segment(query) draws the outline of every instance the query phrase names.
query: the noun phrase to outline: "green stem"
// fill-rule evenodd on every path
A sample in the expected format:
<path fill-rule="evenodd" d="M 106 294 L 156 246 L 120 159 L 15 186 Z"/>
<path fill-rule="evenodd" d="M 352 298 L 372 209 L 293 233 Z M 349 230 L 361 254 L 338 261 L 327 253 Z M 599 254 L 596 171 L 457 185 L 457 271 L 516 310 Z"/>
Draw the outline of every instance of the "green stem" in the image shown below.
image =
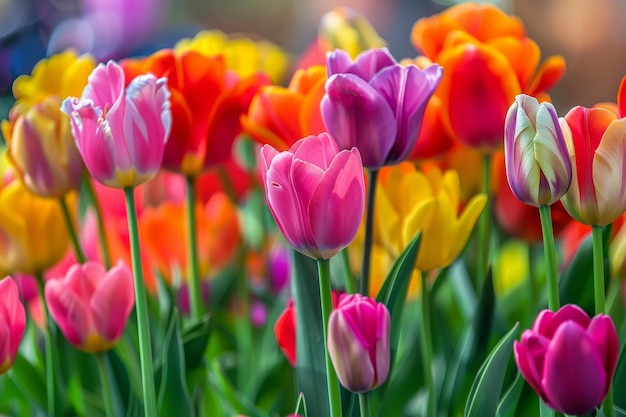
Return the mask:
<path fill-rule="evenodd" d="M 603 239 L 601 226 L 592 226 L 593 259 L 594 283 L 595 314 L 605 314 L 605 294 L 604 271 Z"/>
<path fill-rule="evenodd" d="M 237 281 L 237 290 L 240 301 L 240 305 L 241 309 L 236 320 L 236 337 L 238 349 L 238 362 L 237 373 L 238 377 L 237 382 L 240 392 L 247 393 L 246 389 L 253 386 L 250 375 L 254 375 L 252 369 L 254 362 L 252 355 L 253 353 L 253 345 L 252 328 L 250 318 L 250 294 L 247 276 L 244 265 L 245 249 L 240 252 L 238 265 L 241 265 L 236 277 Z"/>
<path fill-rule="evenodd" d="M 349 257 L 348 248 L 344 248 L 340 253 L 341 257 L 344 275 L 344 284 L 346 293 L 351 294 L 356 293 L 355 282 L 350 269 L 350 264 Z"/>
<path fill-rule="evenodd" d="M 482 192 L 487 196 L 487 200 L 479 221 L 478 238 L 478 255 L 476 267 L 477 275 L 476 277 L 477 283 L 482 283 L 485 278 L 488 265 L 490 261 L 490 241 L 489 237 L 490 231 L 491 207 L 490 186 L 491 162 L 491 155 L 488 154 L 483 155 L 482 166 L 483 170 L 482 177 Z M 476 288 L 480 288 L 479 284 Z"/>
<path fill-rule="evenodd" d="M 558 280 L 556 254 L 550 207 L 546 205 L 539 206 L 539 208 L 542 230 L 544 247 L 544 251 L 546 262 L 546 273 L 548 300 L 548 308 L 553 311 L 558 310 L 560 306 Z"/>
<path fill-rule="evenodd" d="M 94 191 L 92 182 L 86 177 L 84 182 L 87 195 L 95 212 L 98 234 L 98 239 L 104 265 L 107 270 L 111 268 L 112 264 L 110 252 L 107 240 L 102 209 L 99 201 Z"/>
<path fill-rule="evenodd" d="M 56 386 L 54 351 L 54 324 L 45 299 L 45 282 L 42 273 L 36 273 L 36 280 L 39 286 L 40 295 L 41 299 L 40 300 L 44 313 L 47 328 L 43 331 L 44 335 L 45 351 L 45 363 L 46 389 L 48 416 L 50 417 L 54 417 L 58 416 L 56 398 Z"/>
<path fill-rule="evenodd" d="M 539 399 L 540 415 L 540 417 L 555 417 L 556 415 L 556 411 L 546 405 L 543 401 L 544 400 Z"/>
<path fill-rule="evenodd" d="M 132 186 L 124 189 L 125 194 L 128 222 L 135 295 L 140 357 L 144 406 L 144 416 L 149 417 L 156 416 L 156 400 L 153 375 L 153 366 L 152 353 L 146 295 L 141 260 L 137 219 L 133 190 Z"/>
<path fill-rule="evenodd" d="M 186 186 L 187 190 L 186 194 L 187 240 L 188 264 L 188 280 L 190 299 L 190 307 L 192 319 L 198 319 L 202 314 L 202 299 L 198 264 L 197 233 L 195 205 L 196 200 L 195 191 L 195 177 L 191 176 L 186 176 Z"/>
<path fill-rule="evenodd" d="M 365 233 L 362 262 L 360 288 L 359 289 L 361 294 L 365 295 L 369 295 L 369 280 L 371 260 L 371 250 L 373 242 L 373 222 L 375 203 L 375 198 L 378 176 L 378 170 L 369 170 L 370 178 L 368 192 L 366 212 Z"/>
<path fill-rule="evenodd" d="M 102 388 L 105 413 L 106 417 L 114 417 L 114 410 L 111 393 L 109 379 L 105 360 L 106 360 L 104 352 L 103 353 L 95 355 L 95 357 L 98 369 Z"/>
<path fill-rule="evenodd" d="M 85 262 L 86 258 L 78 240 L 78 238 L 70 212 L 64 197 L 61 197 L 59 200 L 67 230 L 73 247 L 73 249 L 77 262 L 81 264 Z"/>
<path fill-rule="evenodd" d="M 360 413 L 361 417 L 369 417 L 371 416 L 371 412 L 370 401 L 369 392 L 364 392 L 366 393 L 359 393 L 358 398 L 359 396 Z"/>
<path fill-rule="evenodd" d="M 430 296 L 428 282 L 426 278 L 428 276 L 427 272 L 423 272 L 421 280 L 422 300 L 422 312 L 421 317 L 422 333 L 421 337 L 422 357 L 424 368 L 424 373 L 428 390 L 427 409 L 426 417 L 435 417 L 437 413 L 435 409 L 436 405 L 435 386 L 432 371 L 433 354 L 431 342 L 432 338 L 430 320 Z"/>
<path fill-rule="evenodd" d="M 328 394 L 330 409 L 330 417 L 341 417 L 342 413 L 340 391 L 338 379 L 331 361 L 327 345 L 328 335 L 328 322 L 330 314 L 333 308 L 332 297 L 332 292 L 330 280 L 330 261 L 325 259 L 317 259 L 319 277 L 321 304 L 324 339 L 324 347 L 326 363 Z"/>
<path fill-rule="evenodd" d="M 227 195 L 231 202 L 237 204 L 237 196 L 234 185 L 225 166 L 226 165 L 221 164 L 217 169 L 218 177 L 221 184 L 223 192 Z"/>

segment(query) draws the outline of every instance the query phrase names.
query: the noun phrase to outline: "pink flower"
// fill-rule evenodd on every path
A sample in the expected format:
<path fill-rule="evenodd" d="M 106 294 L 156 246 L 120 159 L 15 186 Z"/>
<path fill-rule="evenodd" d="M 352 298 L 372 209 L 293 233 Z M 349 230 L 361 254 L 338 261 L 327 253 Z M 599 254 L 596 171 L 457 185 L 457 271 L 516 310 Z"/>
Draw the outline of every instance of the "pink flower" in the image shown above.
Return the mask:
<path fill-rule="evenodd" d="M 619 346 L 615 327 L 610 317 L 600 313 L 591 320 L 584 311 L 575 305 L 567 305 L 555 312 L 544 310 L 538 315 L 531 330 L 524 331 L 520 342 L 515 341 L 514 348 L 515 360 L 523 376 L 546 404 L 557 411 L 570 415 L 584 415 L 599 406 L 608 393 L 617 361 L 619 350 Z"/>
<path fill-rule="evenodd" d="M 45 297 L 52 317 L 59 326 L 68 341 L 81 350 L 93 353 L 103 352 L 113 347 L 122 335 L 128 318 L 134 304 L 134 292 L 132 272 L 122 261 L 107 272 L 101 264 L 89 261 L 84 264 L 72 266 L 64 277 L 47 281 L 45 288 Z"/>
<path fill-rule="evenodd" d="M 118 64 L 110 60 L 106 65 L 101 64 L 91 73 L 81 98 L 69 97 L 62 103 L 62 111 L 71 117 L 72 132 L 78 149 L 88 170 L 95 179 L 108 186 L 118 188 L 132 187 L 147 181 L 153 177 L 161 166 L 164 148 L 171 126 L 170 96 L 166 78 L 157 78 L 151 74 L 141 75 L 132 80 L 126 90 L 124 72 Z"/>
<path fill-rule="evenodd" d="M 328 259 L 347 246 L 354 239 L 363 215 L 365 200 L 365 189 L 362 164 L 359 151 L 355 148 L 339 151 L 336 143 L 328 133 L 322 133 L 318 136 L 309 136 L 298 141 L 287 151 L 279 152 L 269 145 L 262 146 L 260 168 L 263 182 L 265 186 L 267 203 L 280 229 L 288 242 L 298 251 L 315 259 Z"/>
<path fill-rule="evenodd" d="M 341 298 L 336 309 L 331 312 L 328 325 L 328 349 L 335 370 L 342 385 L 353 392 L 365 392 L 375 389 L 387 379 L 390 361 L 389 335 L 390 329 L 390 315 L 385 305 L 360 294 L 351 294 Z"/>
<path fill-rule="evenodd" d="M 15 281 L 9 275 L 0 281 L 0 314 L 0 375 L 6 372 L 11 368 L 24 332 L 26 320 L 24 307 L 20 301 L 18 287 Z"/>

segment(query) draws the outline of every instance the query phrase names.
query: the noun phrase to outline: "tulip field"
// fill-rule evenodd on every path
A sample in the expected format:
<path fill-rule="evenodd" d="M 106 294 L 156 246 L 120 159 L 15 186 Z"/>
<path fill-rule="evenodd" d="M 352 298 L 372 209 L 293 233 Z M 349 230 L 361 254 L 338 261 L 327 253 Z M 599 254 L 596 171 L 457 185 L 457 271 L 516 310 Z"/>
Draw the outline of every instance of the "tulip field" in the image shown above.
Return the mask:
<path fill-rule="evenodd" d="M 626 417 L 626 85 L 626 73 L 611 102 L 557 109 L 550 94 L 566 73 L 563 55 L 543 56 L 520 18 L 491 4 L 464 2 L 416 20 L 406 38 L 415 50 L 411 56 L 398 56 L 368 20 L 356 10 L 338 7 L 325 13 L 316 38 L 298 56 L 258 36 L 202 30 L 167 47 L 118 56 L 94 55 L 75 47 L 45 54 L 33 67 L 11 78 L 10 107 L 0 126 L 0 416 L 31 417 Z"/>

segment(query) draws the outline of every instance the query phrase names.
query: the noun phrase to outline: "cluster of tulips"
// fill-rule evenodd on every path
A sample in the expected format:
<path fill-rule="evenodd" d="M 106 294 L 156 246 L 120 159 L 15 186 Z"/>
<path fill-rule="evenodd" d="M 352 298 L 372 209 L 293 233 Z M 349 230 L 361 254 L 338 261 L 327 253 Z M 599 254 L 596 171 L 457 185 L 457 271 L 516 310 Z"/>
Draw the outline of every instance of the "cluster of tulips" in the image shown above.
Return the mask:
<path fill-rule="evenodd" d="M 149 56 L 98 63 L 91 57 L 68 51 L 47 58 L 13 84 L 15 103 L 1 127 L 5 142 L 0 161 L 0 273 L 0 360 L 0 412 L 18 415 L 193 416 L 401 416 L 626 415 L 626 365 L 617 331 L 626 322 L 620 279 L 626 271 L 626 191 L 626 80 L 621 84 L 616 103 L 573 108 L 560 118 L 547 93 L 566 71 L 563 57 L 553 56 L 540 63 L 540 48 L 527 36 L 522 22 L 491 5 L 465 3 L 416 22 L 410 37 L 420 56 L 397 60 L 363 17 L 348 9 L 333 10 L 322 20 L 319 36 L 296 64 L 290 81 L 282 86 L 290 64 L 286 54 L 269 42 L 205 32 Z M 541 257 L 526 257 L 504 250 L 525 241 L 531 256 L 542 239 Z M 519 323 L 533 326 L 519 335 Z"/>

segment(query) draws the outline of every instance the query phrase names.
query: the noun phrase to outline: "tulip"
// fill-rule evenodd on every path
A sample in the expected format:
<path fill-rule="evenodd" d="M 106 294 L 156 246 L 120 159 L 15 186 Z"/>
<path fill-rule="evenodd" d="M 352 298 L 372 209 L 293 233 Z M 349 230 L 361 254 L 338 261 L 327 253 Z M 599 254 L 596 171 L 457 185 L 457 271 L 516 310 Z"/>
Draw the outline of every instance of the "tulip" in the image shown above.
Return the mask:
<path fill-rule="evenodd" d="M 89 261 L 81 265 L 77 264 L 72 267 L 64 277 L 47 281 L 45 288 L 45 298 L 52 317 L 70 343 L 82 351 L 93 353 L 99 353 L 108 350 L 114 346 L 123 334 L 129 315 L 134 306 L 133 283 L 132 273 L 124 263 L 120 262 L 108 271 L 99 263 Z"/>
<path fill-rule="evenodd" d="M 0 375 L 8 371 L 12 365 L 16 355 L 25 329 L 26 321 L 25 310 L 20 300 L 19 295 L 18 287 L 15 281 L 9 275 L 0 281 L 0 299 L 3 301 L 0 304 Z"/>
<path fill-rule="evenodd" d="M 73 134 L 79 151 L 89 171 L 95 179 L 110 187 L 119 188 L 133 187 L 147 181 L 153 177 L 161 166 L 163 151 L 171 127 L 170 94 L 166 85 L 167 79 L 163 78 L 158 79 L 152 74 L 137 76 L 126 89 L 123 69 L 112 60 L 105 65 L 101 63 L 91 74 L 80 99 L 73 97 L 65 99 L 61 110 L 70 116 Z"/>
<path fill-rule="evenodd" d="M 594 226 L 605 226 L 617 219 L 626 209 L 626 195 L 623 191 L 626 183 L 626 144 L 623 139 L 626 135 L 626 118 L 618 119 L 614 112 L 601 108 L 588 108 L 576 106 L 566 114 L 562 125 L 572 164 L 572 185 L 562 199 L 563 204 L 570 215 L 579 222 Z"/>
<path fill-rule="evenodd" d="M 386 46 L 386 42 L 381 38 L 374 28 L 366 18 L 351 8 L 345 7 L 336 7 L 323 15 L 320 20 L 319 29 L 319 36 L 323 42 L 325 47 L 331 50 L 338 49 L 345 50 L 352 58 L 356 57 L 359 53 L 371 48 L 381 48 Z"/>
<path fill-rule="evenodd" d="M 59 109 L 61 102 L 57 96 L 49 96 L 29 108 L 18 103 L 11 111 L 9 121 L 2 121 L 1 128 L 9 149 L 9 157 L 18 174 L 31 192 L 44 197 L 60 198 L 72 190 L 78 190 L 82 178 L 83 162 L 77 149 L 70 131 L 70 121 Z"/>
<path fill-rule="evenodd" d="M 348 390 L 359 393 L 370 391 L 384 383 L 388 375 L 390 360 L 389 340 L 390 322 L 390 315 L 385 305 L 360 294 L 342 296 L 336 309 L 331 312 L 328 325 L 328 348 L 333 365 L 341 383 Z"/>
<path fill-rule="evenodd" d="M 365 201 L 365 188 L 362 163 L 359 152 L 356 148 L 340 151 L 331 136 L 325 132 L 317 136 L 308 136 L 295 143 L 288 151 L 280 152 L 268 145 L 262 147 L 260 153 L 261 176 L 266 192 L 266 201 L 280 229 L 288 242 L 298 251 L 314 259 L 328 259 L 349 245 L 356 235 L 363 214 Z"/>
<path fill-rule="evenodd" d="M 591 319 L 582 309 L 574 305 L 567 305 L 555 312 L 544 310 L 538 315 L 531 329 L 523 332 L 520 342 L 514 341 L 514 356 L 519 369 L 526 380 L 548 406 L 562 413 L 570 415 L 584 415 L 599 406 L 609 391 L 619 352 L 619 344 L 614 324 L 609 316 L 600 314 Z"/>
<path fill-rule="evenodd" d="M 442 75 L 442 69 L 437 65 L 432 65 L 423 70 L 414 65 L 402 66 L 398 64 L 385 48 L 368 50 L 359 55 L 353 62 L 345 51 L 337 50 L 328 55 L 327 64 L 328 80 L 326 84 L 326 94 L 322 100 L 322 115 L 328 131 L 336 140 L 341 149 L 358 148 L 362 156 L 364 166 L 372 170 L 376 170 L 383 166 L 396 164 L 408 158 L 412 152 L 418 137 L 426 105 L 438 85 Z"/>
<path fill-rule="evenodd" d="M 566 193 L 571 183 L 572 175 L 572 166 L 565 141 L 555 108 L 551 103 L 539 103 L 536 98 L 525 95 L 518 95 L 508 111 L 506 119 L 504 135 L 506 171 L 508 182 L 513 192 L 520 201 L 533 206 L 552 205 Z"/>

